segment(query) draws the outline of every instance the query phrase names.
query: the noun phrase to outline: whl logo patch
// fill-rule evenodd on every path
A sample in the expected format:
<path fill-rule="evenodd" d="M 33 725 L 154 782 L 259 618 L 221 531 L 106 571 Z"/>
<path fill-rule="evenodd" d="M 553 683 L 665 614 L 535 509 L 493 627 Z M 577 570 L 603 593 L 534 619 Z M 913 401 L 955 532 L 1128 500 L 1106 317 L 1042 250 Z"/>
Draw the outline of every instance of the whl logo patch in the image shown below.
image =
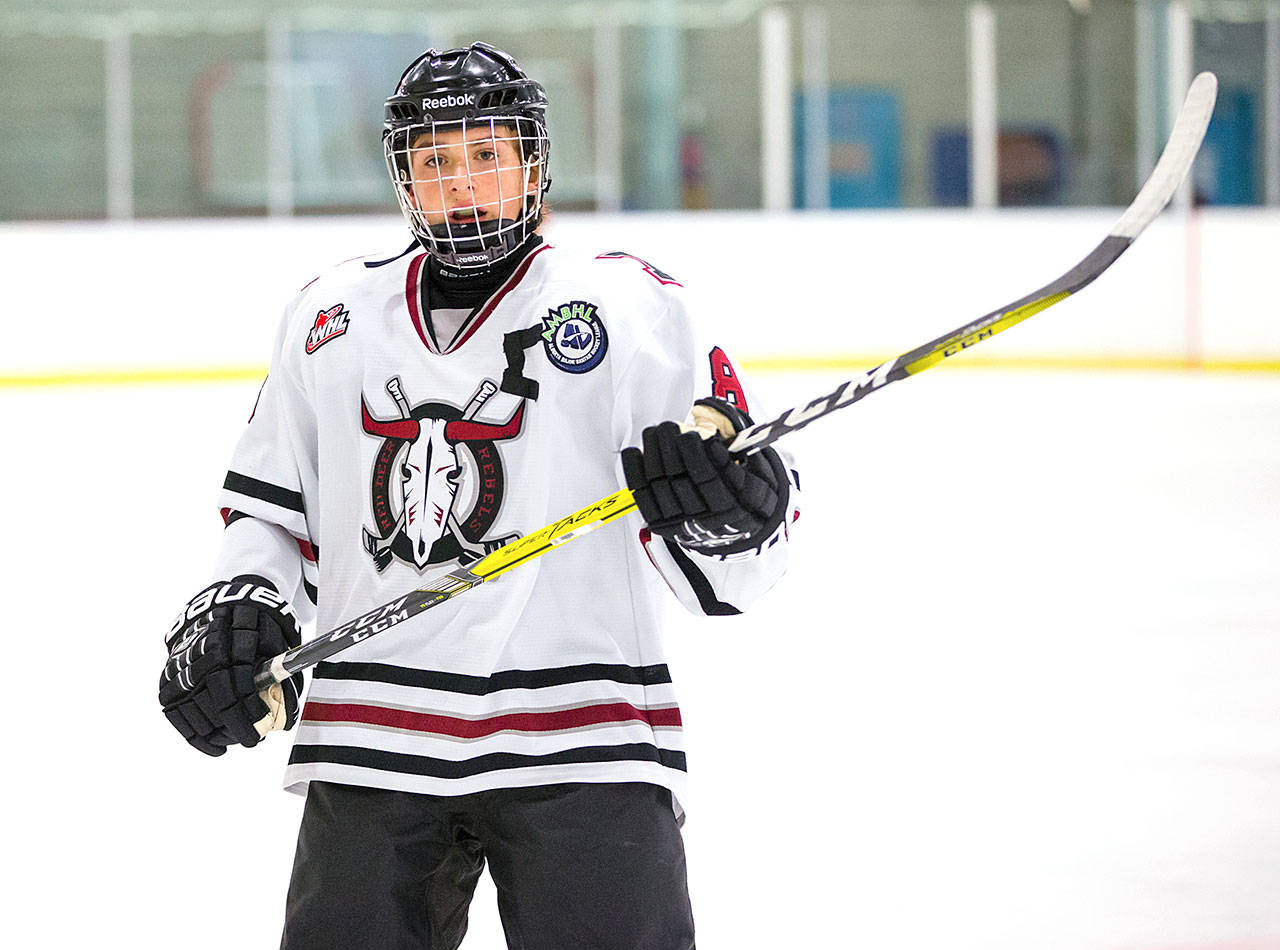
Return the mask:
<path fill-rule="evenodd" d="M 314 353 L 319 347 L 346 332 L 349 325 L 349 312 L 340 303 L 328 309 L 319 311 L 314 324 L 307 338 L 305 349 L 308 354 Z"/>
<path fill-rule="evenodd" d="M 605 328 L 598 315 L 595 305 L 584 301 L 572 301 L 550 309 L 544 319 L 541 334 L 547 357 L 558 369 L 575 374 L 586 373 L 599 364 L 607 351 L 608 340 Z"/>

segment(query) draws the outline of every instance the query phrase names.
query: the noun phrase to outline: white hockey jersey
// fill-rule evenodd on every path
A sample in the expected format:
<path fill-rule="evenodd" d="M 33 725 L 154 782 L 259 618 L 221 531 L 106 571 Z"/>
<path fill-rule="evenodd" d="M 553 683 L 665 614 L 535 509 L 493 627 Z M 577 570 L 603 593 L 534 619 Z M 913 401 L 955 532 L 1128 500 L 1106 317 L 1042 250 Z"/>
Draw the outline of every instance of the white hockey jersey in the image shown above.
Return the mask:
<path fill-rule="evenodd" d="M 753 399 L 722 349 L 698 344 L 679 282 L 636 257 L 616 252 L 592 258 L 543 244 L 532 252 L 496 293 L 445 342 L 424 316 L 426 257 L 416 252 L 382 264 L 356 259 L 309 284 L 287 310 L 259 400 L 234 456 L 219 500 L 227 525 L 217 576 L 264 575 L 325 631 L 421 585 L 425 576 L 471 561 L 509 539 L 528 533 L 622 487 L 619 449 L 639 444 L 642 428 L 666 419 L 685 419 L 695 398 L 713 394 L 754 411 Z M 793 483 L 788 518 L 762 549 L 727 559 L 689 553 L 644 531 L 639 517 L 606 527 L 347 650 L 315 668 L 287 770 L 285 787 L 302 792 L 311 779 L 443 795 L 570 781 L 645 781 L 682 793 L 685 766 L 679 710 L 660 641 L 663 581 L 689 609 L 706 614 L 735 614 L 773 585 L 784 571 L 797 488 L 790 458 L 783 456 Z"/>

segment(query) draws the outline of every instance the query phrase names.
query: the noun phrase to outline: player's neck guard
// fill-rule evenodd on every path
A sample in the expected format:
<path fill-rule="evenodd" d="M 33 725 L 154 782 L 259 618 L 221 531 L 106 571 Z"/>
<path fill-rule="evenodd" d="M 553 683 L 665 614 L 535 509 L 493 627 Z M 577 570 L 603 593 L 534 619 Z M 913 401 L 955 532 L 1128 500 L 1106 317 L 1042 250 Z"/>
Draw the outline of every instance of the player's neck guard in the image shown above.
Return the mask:
<path fill-rule="evenodd" d="M 487 268 L 459 270 L 453 268 L 432 254 L 428 257 L 427 268 L 430 284 L 429 306 L 433 309 L 438 306 L 468 308 L 481 304 L 508 279 L 533 250 L 542 244 L 542 236 L 534 234 L 511 253 Z"/>

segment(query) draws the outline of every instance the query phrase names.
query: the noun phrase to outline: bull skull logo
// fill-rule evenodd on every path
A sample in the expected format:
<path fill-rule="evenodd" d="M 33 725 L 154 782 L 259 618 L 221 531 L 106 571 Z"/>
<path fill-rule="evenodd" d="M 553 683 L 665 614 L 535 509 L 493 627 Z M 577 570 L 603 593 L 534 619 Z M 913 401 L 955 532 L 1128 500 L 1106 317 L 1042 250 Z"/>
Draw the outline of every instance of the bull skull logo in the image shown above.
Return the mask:
<path fill-rule="evenodd" d="M 500 509 L 504 491 L 504 474 L 496 443 L 516 438 L 522 430 L 524 401 L 504 424 L 481 422 L 474 418 L 499 387 L 485 379 L 463 410 L 444 403 L 424 403 L 412 408 L 405 395 L 399 377 L 392 377 L 385 386 L 400 410 L 401 417 L 384 421 L 374 417 L 362 395 L 362 428 L 368 434 L 383 440 L 373 466 L 371 505 L 375 526 L 363 530 L 364 545 L 380 573 L 397 557 L 424 572 L 429 566 L 455 560 L 466 566 L 518 536 L 514 534 L 485 538 Z"/>

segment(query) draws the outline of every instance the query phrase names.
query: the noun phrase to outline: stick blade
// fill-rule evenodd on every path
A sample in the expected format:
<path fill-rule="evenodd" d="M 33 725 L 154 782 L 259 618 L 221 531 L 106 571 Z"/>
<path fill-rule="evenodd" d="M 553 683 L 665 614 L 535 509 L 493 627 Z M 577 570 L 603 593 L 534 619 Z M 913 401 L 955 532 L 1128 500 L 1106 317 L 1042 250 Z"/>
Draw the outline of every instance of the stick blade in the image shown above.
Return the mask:
<path fill-rule="evenodd" d="M 1135 239 L 1164 208 L 1172 198 L 1190 170 L 1208 127 L 1216 100 L 1218 82 L 1215 75 L 1207 71 L 1199 74 L 1193 81 L 1176 119 L 1169 139 L 1150 177 L 1133 202 L 1110 232 L 1114 236 Z"/>

